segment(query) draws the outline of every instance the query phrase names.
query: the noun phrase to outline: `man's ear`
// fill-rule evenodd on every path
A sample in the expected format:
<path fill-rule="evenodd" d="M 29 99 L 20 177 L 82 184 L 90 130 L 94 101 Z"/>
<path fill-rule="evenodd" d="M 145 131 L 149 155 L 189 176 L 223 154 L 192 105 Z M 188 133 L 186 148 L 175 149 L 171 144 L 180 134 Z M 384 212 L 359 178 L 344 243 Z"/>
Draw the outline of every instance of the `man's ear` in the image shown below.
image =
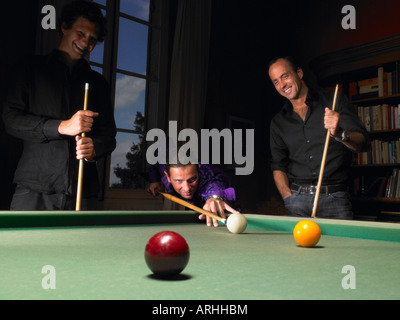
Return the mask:
<path fill-rule="evenodd" d="M 304 75 L 304 73 L 302 69 L 300 68 L 298 68 L 297 71 L 297 73 L 300 79 L 302 80 Z"/>
<path fill-rule="evenodd" d="M 167 178 L 168 182 L 171 183 L 168 173 L 164 170 L 164 173 Z"/>
<path fill-rule="evenodd" d="M 66 31 L 66 26 L 65 22 L 62 22 L 60 28 L 62 34 L 64 34 L 65 29 Z"/>

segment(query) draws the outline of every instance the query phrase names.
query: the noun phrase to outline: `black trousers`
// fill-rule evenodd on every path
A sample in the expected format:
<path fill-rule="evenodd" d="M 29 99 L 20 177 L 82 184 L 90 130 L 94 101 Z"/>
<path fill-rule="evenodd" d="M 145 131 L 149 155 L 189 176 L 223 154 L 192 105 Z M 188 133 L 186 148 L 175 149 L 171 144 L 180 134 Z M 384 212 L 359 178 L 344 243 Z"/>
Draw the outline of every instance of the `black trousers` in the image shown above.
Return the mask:
<path fill-rule="evenodd" d="M 63 194 L 47 194 L 34 191 L 31 190 L 22 186 L 17 186 L 15 193 L 14 193 L 10 207 L 10 210 L 16 211 L 47 210 L 75 210 L 76 199 L 70 196 Z M 97 210 L 97 200 L 95 196 L 90 198 L 82 198 L 81 206 L 81 210 Z"/>

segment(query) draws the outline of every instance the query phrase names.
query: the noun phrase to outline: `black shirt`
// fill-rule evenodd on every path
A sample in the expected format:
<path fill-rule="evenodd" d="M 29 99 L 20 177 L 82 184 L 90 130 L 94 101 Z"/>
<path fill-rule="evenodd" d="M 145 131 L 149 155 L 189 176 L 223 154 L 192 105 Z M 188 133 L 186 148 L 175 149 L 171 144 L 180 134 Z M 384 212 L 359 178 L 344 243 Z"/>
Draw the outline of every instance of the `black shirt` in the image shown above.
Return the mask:
<path fill-rule="evenodd" d="M 306 100 L 308 111 L 304 122 L 293 110 L 292 105 L 288 100 L 282 109 L 272 120 L 270 130 L 270 144 L 272 157 L 271 164 L 272 170 L 279 170 L 287 173 L 290 183 L 317 185 L 327 132 L 324 126 L 325 107 L 332 108 L 333 92 L 313 91 L 309 90 Z M 342 143 L 331 138 L 329 143 L 325 165 L 322 185 L 347 184 L 347 170 L 349 166 L 352 152 Z M 348 100 L 339 90 L 335 110 L 340 114 L 339 127 L 345 130 L 359 132 L 365 136 L 367 146 L 370 141 L 364 125 L 359 119 L 354 106 Z"/>
<path fill-rule="evenodd" d="M 66 54 L 58 49 L 48 55 L 32 57 L 20 63 L 14 72 L 14 79 L 11 83 L 6 100 L 4 104 L 3 116 L 6 128 L 8 133 L 19 138 L 24 141 L 23 151 L 14 178 L 15 183 L 35 191 L 46 193 L 58 193 L 70 195 L 75 195 L 78 166 L 75 147 L 76 143 L 74 137 L 58 135 L 58 127 L 61 121 L 69 119 L 74 113 L 83 108 L 84 84 L 89 82 L 88 109 L 99 113 L 98 117 L 94 118 L 94 123 L 91 131 L 86 136 L 93 138 L 96 154 L 95 160 L 106 156 L 114 150 L 116 143 L 115 139 L 116 131 L 109 88 L 104 77 L 92 70 L 87 62 L 83 59 L 79 60 L 72 69 L 68 66 Z M 83 185 L 83 197 L 95 195 L 98 190 L 96 162 L 85 162 Z"/>

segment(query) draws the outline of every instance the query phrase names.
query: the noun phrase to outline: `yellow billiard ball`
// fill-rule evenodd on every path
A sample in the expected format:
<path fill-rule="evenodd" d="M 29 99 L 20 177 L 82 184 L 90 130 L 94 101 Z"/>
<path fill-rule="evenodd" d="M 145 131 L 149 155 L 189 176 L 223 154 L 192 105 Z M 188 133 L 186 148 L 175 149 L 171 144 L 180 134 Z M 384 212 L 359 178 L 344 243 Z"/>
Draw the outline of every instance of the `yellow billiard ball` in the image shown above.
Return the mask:
<path fill-rule="evenodd" d="M 295 240 L 300 246 L 305 247 L 312 247 L 316 245 L 319 241 L 320 240 L 321 232 L 320 228 L 316 222 L 309 220 L 303 220 L 299 222 L 298 222 L 295 227 L 293 231 L 293 235 Z"/>

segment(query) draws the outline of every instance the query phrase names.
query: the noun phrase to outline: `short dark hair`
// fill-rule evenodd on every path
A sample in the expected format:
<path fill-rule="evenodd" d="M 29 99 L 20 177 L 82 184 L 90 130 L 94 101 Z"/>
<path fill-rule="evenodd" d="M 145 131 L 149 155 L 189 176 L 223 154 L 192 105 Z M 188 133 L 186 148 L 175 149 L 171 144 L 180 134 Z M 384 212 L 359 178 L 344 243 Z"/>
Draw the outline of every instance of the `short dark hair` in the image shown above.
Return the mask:
<path fill-rule="evenodd" d="M 77 0 L 79 1 L 74 1 L 64 6 L 60 17 L 58 27 L 60 35 L 62 35 L 61 28 L 70 29 L 72 26 L 78 19 L 80 17 L 84 18 L 95 24 L 97 28 L 97 42 L 103 42 L 107 31 L 106 24 L 106 19 L 103 15 L 99 7 L 95 3 L 84 0 Z"/>
<path fill-rule="evenodd" d="M 270 67 L 280 59 L 282 59 L 284 60 L 290 65 L 294 72 L 296 72 L 299 67 L 300 67 L 296 60 L 293 56 L 279 56 L 270 60 L 268 64 L 268 71 Z"/>
<path fill-rule="evenodd" d="M 194 164 L 192 163 L 182 164 L 178 159 L 177 163 L 168 163 L 165 165 L 165 169 L 168 175 L 170 175 L 170 168 L 177 168 L 184 167 L 190 165 L 195 165 L 198 172 L 199 168 L 199 164 Z"/>

